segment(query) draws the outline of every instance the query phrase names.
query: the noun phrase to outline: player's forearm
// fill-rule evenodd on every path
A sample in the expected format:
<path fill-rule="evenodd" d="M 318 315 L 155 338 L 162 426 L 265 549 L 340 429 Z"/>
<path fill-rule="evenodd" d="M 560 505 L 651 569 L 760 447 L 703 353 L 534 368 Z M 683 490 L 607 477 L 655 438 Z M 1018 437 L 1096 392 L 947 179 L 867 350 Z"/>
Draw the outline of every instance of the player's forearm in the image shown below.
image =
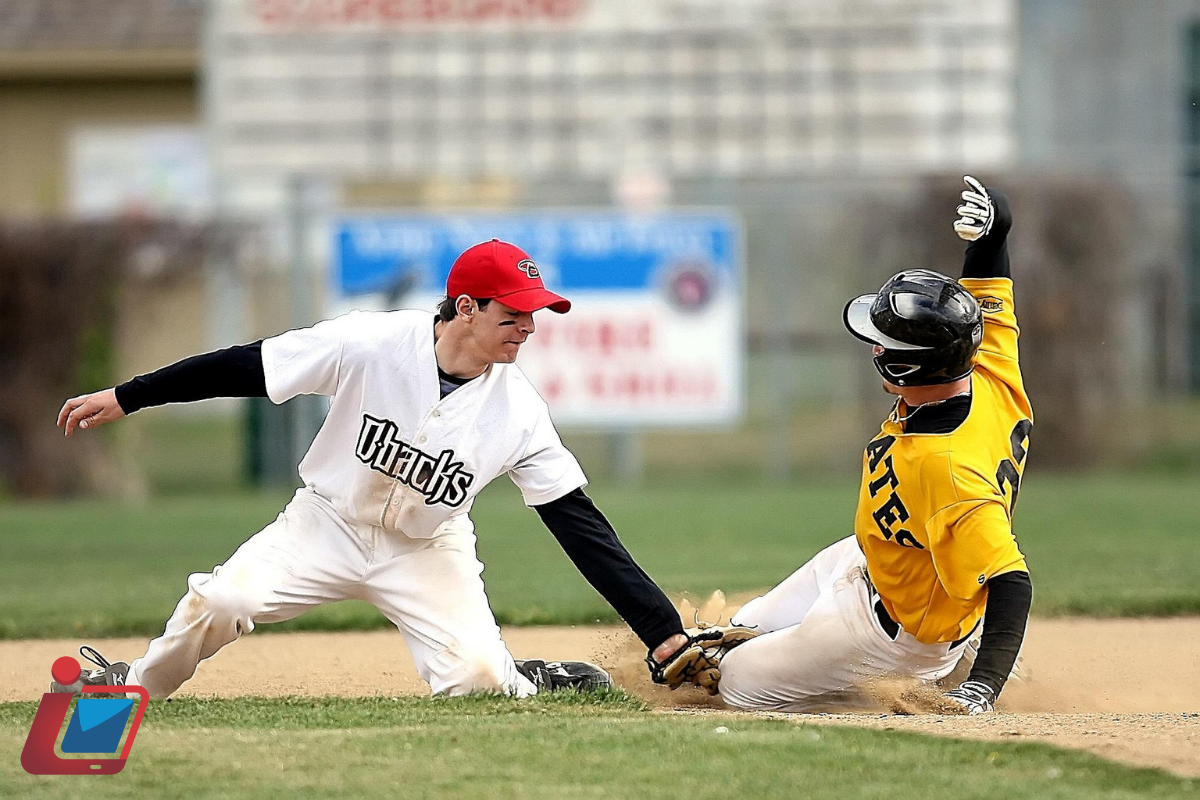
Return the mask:
<path fill-rule="evenodd" d="M 267 397 L 261 348 L 262 341 L 258 341 L 188 358 L 148 374 L 141 375 L 115 388 L 117 402 L 127 415 L 143 408 L 171 403 L 189 402 L 218 397 Z"/>
<path fill-rule="evenodd" d="M 1007 244 L 1007 237 L 1012 225 L 1012 218 L 1007 199 L 1001 192 L 992 189 L 991 196 L 995 209 L 995 221 L 991 230 L 987 235 L 969 243 L 966 248 L 962 274 L 963 278 L 983 279 L 1004 277 L 1011 278 L 1011 272 Z"/>
<path fill-rule="evenodd" d="M 585 578 L 618 613 L 649 648 L 655 648 L 667 639 L 683 630 L 677 611 L 662 591 L 637 564 L 619 540 L 613 527 L 580 488 L 564 497 L 535 508 L 544 523 Z"/>
<path fill-rule="evenodd" d="M 993 689 L 998 697 L 1016 661 L 1025 633 L 1032 597 L 1032 586 L 1028 572 L 1009 572 L 988 581 L 988 597 L 980 646 L 968 680 L 981 682 Z"/>
<path fill-rule="evenodd" d="M 984 238 L 968 244 L 964 261 L 962 279 L 1012 278 L 1006 242 L 987 243 Z"/>

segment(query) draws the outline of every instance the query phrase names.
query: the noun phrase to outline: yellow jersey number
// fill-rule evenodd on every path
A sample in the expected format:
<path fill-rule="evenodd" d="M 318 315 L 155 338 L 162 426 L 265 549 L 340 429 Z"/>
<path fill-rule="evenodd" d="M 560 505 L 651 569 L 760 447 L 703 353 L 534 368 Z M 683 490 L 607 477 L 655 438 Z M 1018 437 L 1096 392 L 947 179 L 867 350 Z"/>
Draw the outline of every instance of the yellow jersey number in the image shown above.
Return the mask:
<path fill-rule="evenodd" d="M 1032 420 L 1022 419 L 1015 426 L 1010 435 L 1012 458 L 1007 458 L 1001 461 L 997 468 L 996 477 L 997 483 L 1002 493 L 1009 495 L 1009 512 L 1010 518 L 1014 511 L 1020 487 L 1021 469 L 1027 454 L 1027 441 L 1032 428 Z"/>

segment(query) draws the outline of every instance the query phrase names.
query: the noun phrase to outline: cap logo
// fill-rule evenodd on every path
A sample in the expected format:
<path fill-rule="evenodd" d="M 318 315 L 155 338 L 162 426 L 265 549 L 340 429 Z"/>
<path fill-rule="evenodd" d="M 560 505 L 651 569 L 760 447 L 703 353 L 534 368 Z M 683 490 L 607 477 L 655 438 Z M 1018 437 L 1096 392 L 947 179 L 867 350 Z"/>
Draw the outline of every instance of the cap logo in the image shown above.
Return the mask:
<path fill-rule="evenodd" d="M 533 261 L 529 259 L 524 259 L 517 263 L 517 269 L 526 274 L 530 279 L 536 279 L 540 277 L 540 272 Z"/>

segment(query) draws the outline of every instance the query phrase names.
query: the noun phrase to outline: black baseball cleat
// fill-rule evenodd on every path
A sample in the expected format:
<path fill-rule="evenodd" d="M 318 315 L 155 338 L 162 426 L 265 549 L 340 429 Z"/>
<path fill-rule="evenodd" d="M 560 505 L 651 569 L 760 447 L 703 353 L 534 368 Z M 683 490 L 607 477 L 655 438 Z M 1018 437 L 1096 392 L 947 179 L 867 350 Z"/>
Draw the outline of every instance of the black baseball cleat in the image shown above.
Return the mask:
<path fill-rule="evenodd" d="M 79 650 L 81 656 L 97 665 L 99 669 L 82 671 L 78 680 L 68 686 L 52 681 L 49 689 L 51 693 L 67 693 L 81 695 L 82 686 L 125 686 L 130 666 L 127 662 L 109 662 L 95 650 L 89 646 L 82 646 Z M 93 696 L 104 693 L 88 693 Z"/>
<path fill-rule="evenodd" d="M 541 660 L 515 660 L 518 670 L 536 686 L 539 692 L 568 690 L 581 691 L 589 691 L 611 689 L 614 685 L 611 676 L 598 666 L 586 662 L 568 661 L 545 662 Z"/>

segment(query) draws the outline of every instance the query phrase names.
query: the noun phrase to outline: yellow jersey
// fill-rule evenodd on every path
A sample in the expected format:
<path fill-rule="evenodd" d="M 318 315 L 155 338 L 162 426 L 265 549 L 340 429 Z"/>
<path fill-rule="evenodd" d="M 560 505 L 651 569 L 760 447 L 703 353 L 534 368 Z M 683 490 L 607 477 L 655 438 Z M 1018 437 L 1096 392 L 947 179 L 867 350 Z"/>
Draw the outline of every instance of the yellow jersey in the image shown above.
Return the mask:
<path fill-rule="evenodd" d="M 853 530 L 866 557 L 868 573 L 888 613 L 908 632 L 923 643 L 953 642 L 967 635 L 982 617 L 987 600 L 986 582 L 1000 573 L 1028 570 L 1012 531 L 1011 519 L 1025 463 L 1033 415 L 1024 389 L 1018 361 L 1018 330 L 1013 303 L 1013 286 L 1010 278 L 962 279 L 961 284 L 977 298 L 983 311 L 984 334 L 970 379 L 971 397 L 969 413 L 958 429 L 944 434 L 905 433 L 902 422 L 908 410 L 901 399 L 864 453 L 862 482 Z"/>

